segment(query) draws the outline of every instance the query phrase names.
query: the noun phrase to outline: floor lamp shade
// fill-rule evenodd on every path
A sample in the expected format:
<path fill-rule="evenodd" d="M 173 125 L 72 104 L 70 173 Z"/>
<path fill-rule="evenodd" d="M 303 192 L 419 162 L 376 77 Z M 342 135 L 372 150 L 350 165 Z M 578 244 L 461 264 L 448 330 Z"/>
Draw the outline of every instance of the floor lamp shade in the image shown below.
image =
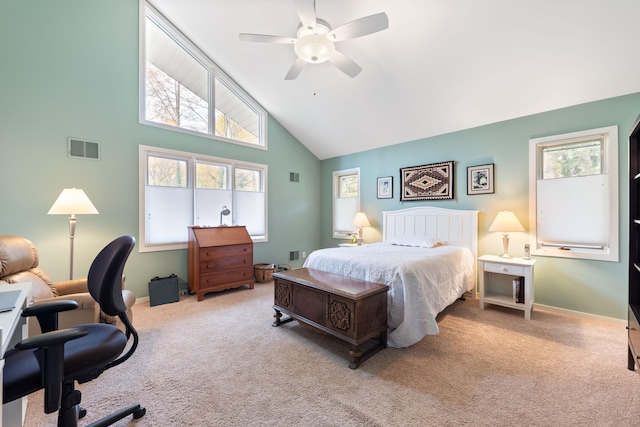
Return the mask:
<path fill-rule="evenodd" d="M 99 213 L 88 197 L 82 189 L 70 188 L 72 189 L 64 189 L 47 213 L 51 215 L 70 215 L 69 220 L 70 250 L 70 281 L 73 277 L 73 263 L 74 241 L 76 221 L 75 215 L 80 214 L 97 214 Z"/>
<path fill-rule="evenodd" d="M 66 215 L 83 214 L 97 214 L 99 213 L 86 194 L 82 189 L 70 188 L 72 189 L 64 189 L 58 197 L 48 212 L 48 214 L 62 214 Z"/>
<path fill-rule="evenodd" d="M 504 210 L 499 212 L 488 230 L 491 232 L 503 232 L 503 252 L 502 257 L 507 258 L 511 258 L 508 253 L 509 235 L 510 232 L 521 232 L 525 231 L 523 226 L 522 226 L 513 212 L 508 210 Z"/>

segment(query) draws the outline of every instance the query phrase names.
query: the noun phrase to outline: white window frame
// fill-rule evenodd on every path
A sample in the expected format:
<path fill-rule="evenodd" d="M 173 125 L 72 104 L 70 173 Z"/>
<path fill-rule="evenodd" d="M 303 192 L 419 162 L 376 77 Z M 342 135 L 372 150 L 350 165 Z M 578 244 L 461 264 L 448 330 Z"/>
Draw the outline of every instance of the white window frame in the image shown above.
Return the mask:
<path fill-rule="evenodd" d="M 188 172 L 187 177 L 187 187 L 192 193 L 191 200 L 193 211 L 193 225 L 208 226 L 215 226 L 219 224 L 199 224 L 196 217 L 197 213 L 196 206 L 195 163 L 200 162 L 214 163 L 231 167 L 231 176 L 229 177 L 233 201 L 229 207 L 233 216 L 224 218 L 232 218 L 233 225 L 237 223 L 237 210 L 235 190 L 234 173 L 235 168 L 248 169 L 262 171 L 262 184 L 264 195 L 264 235 L 256 236 L 251 236 L 253 242 L 268 242 L 268 165 L 239 161 L 176 150 L 162 148 L 143 145 L 139 145 L 139 252 L 149 252 L 182 249 L 187 249 L 188 232 L 186 228 L 184 234 L 184 241 L 169 243 L 152 244 L 148 243 L 146 217 L 147 217 L 146 200 L 148 156 L 156 156 L 173 158 L 187 161 Z"/>
<path fill-rule="evenodd" d="M 336 204 L 339 193 L 339 181 L 340 177 L 348 175 L 357 175 L 357 190 L 358 194 L 356 202 L 356 209 L 352 216 L 348 219 L 349 225 L 356 213 L 360 211 L 361 189 L 361 181 L 360 168 L 352 168 L 333 172 L 332 185 L 332 195 L 333 205 L 332 222 L 333 238 L 340 239 L 346 239 L 351 238 L 353 234 L 357 231 L 355 228 L 348 230 L 338 230 L 336 224 L 336 219 L 337 211 Z"/>
<path fill-rule="evenodd" d="M 227 75 L 207 56 L 178 29 L 152 6 L 145 0 L 140 0 L 139 25 L 139 123 L 179 132 L 264 150 L 268 150 L 267 111 Z M 209 80 L 209 131 L 205 133 L 153 121 L 146 120 L 146 19 L 148 15 L 163 31 L 191 56 L 208 70 Z M 216 79 L 226 87 L 250 109 L 256 113 L 259 119 L 258 140 L 256 144 L 215 135 L 215 85 Z"/>
<path fill-rule="evenodd" d="M 619 185 L 618 166 L 618 126 L 613 126 L 600 128 L 545 137 L 530 139 L 529 144 L 529 218 L 531 237 L 531 252 L 534 255 L 619 262 L 619 200 L 618 189 Z M 601 218 L 605 222 L 608 241 L 602 247 L 585 245 L 579 245 L 545 244 L 538 232 L 538 179 L 541 175 L 541 153 L 543 147 L 565 144 L 569 142 L 586 140 L 590 138 L 602 138 L 603 144 L 601 165 L 603 175 L 606 174 L 606 181 L 608 185 L 608 201 L 604 201 L 609 208 L 608 218 Z M 573 209 L 577 209 L 574 204 Z"/>

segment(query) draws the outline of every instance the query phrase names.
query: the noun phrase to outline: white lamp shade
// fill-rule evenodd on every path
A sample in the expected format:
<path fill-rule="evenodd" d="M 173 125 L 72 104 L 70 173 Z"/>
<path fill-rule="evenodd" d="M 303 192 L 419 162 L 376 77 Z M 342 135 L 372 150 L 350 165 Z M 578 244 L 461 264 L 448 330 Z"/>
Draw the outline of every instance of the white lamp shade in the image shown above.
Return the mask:
<path fill-rule="evenodd" d="M 355 216 L 352 223 L 352 226 L 357 227 L 370 227 L 370 224 L 366 216 L 363 212 L 358 212 Z"/>
<path fill-rule="evenodd" d="M 489 229 L 490 232 L 501 232 L 505 233 L 516 232 L 521 232 L 525 231 L 523 226 L 522 226 L 513 212 L 508 210 L 500 211 L 494 220 Z"/>
<path fill-rule="evenodd" d="M 72 189 L 64 189 L 52 206 L 48 212 L 48 214 L 62 214 L 66 215 L 85 214 L 97 214 L 99 213 L 95 207 L 82 189 L 70 188 Z"/>

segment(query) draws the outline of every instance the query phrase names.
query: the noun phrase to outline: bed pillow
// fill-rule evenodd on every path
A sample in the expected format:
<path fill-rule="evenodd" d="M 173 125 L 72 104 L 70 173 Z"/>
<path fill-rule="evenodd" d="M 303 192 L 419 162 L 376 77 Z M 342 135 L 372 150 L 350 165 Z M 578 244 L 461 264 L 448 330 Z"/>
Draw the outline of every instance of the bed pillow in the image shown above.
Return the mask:
<path fill-rule="evenodd" d="M 415 247 L 430 248 L 441 246 L 443 242 L 438 240 L 434 238 L 411 236 L 405 236 L 401 237 L 396 237 L 387 240 L 387 243 L 393 245 Z"/>

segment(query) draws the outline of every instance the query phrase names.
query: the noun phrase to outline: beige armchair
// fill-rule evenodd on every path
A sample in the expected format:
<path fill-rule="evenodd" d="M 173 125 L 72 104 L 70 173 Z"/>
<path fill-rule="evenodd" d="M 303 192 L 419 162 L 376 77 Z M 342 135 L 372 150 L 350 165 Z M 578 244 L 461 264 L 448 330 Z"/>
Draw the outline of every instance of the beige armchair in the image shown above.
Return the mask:
<path fill-rule="evenodd" d="M 79 324 L 94 323 L 108 323 L 118 326 L 121 330 L 125 329 L 117 317 L 110 316 L 101 311 L 98 304 L 89 293 L 86 279 L 77 279 L 59 282 L 53 282 L 46 272 L 38 268 L 39 256 L 36 247 L 27 239 L 19 236 L 7 235 L 0 235 L 0 287 L 4 283 L 31 282 L 32 286 L 32 297 L 36 303 L 47 301 L 57 298 L 71 299 L 78 302 L 79 307 L 71 311 L 60 313 L 59 320 L 59 328 L 65 328 Z M 131 308 L 135 303 L 135 295 L 131 291 L 123 289 L 123 298 L 127 306 L 127 316 L 131 321 L 133 320 Z M 38 322 L 29 322 L 29 337 L 40 333 Z"/>

